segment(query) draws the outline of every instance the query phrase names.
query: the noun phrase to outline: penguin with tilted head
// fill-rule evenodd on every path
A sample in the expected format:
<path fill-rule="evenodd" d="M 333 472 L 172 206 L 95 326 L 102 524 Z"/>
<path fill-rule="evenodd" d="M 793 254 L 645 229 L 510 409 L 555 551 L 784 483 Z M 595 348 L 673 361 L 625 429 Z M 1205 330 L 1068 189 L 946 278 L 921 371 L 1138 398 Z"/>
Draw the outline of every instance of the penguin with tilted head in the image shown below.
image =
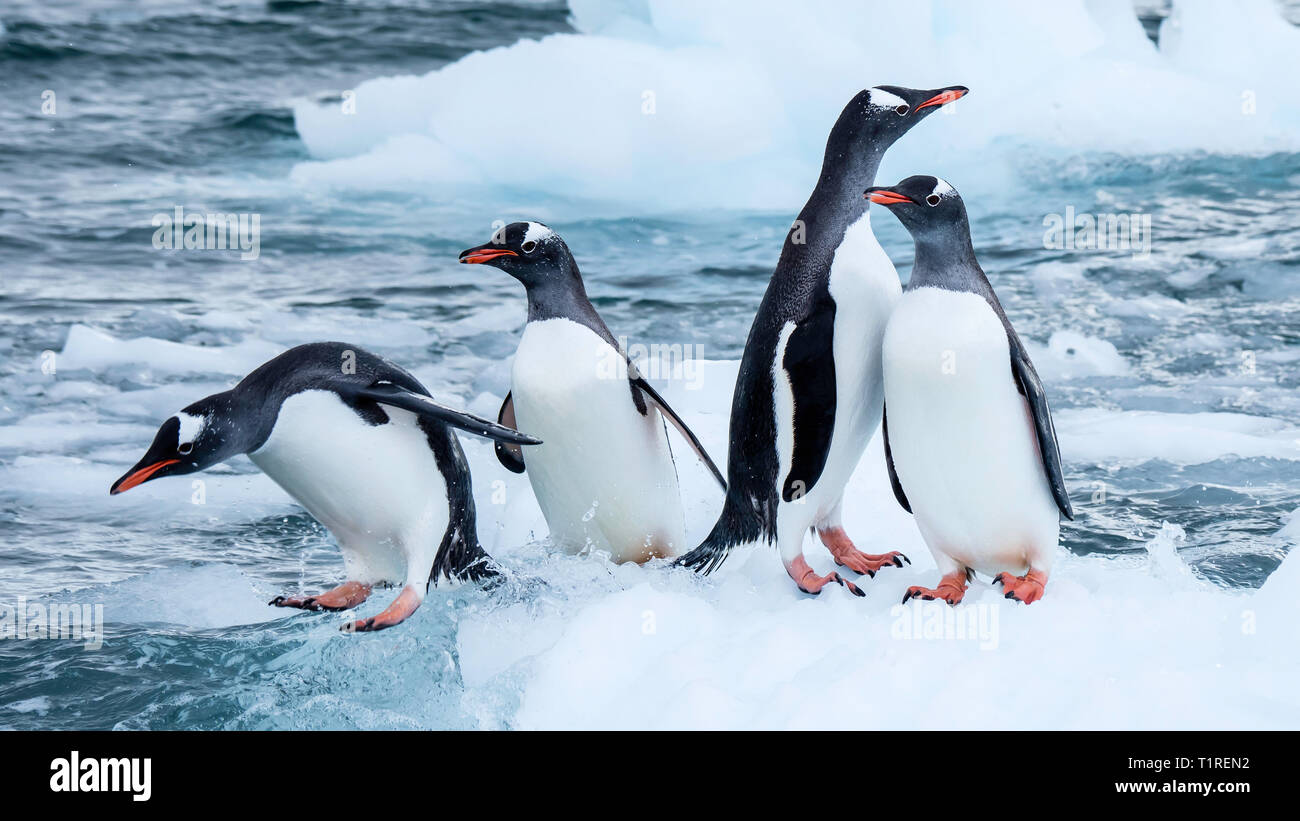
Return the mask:
<path fill-rule="evenodd" d="M 882 566 L 903 566 L 901 553 L 867 554 L 858 550 L 841 525 L 844 488 L 880 422 L 882 403 L 880 344 L 887 318 L 902 289 L 897 272 L 873 235 L 862 188 L 872 185 L 885 150 L 920 121 L 968 92 L 962 86 L 925 90 L 880 85 L 858 93 L 843 110 L 830 133 L 818 182 L 786 240 L 778 263 L 756 315 L 743 354 L 731 408 L 727 495 L 721 515 L 705 541 L 678 562 L 706 574 L 719 566 L 737 544 L 776 544 L 786 571 L 801 591 L 814 594 L 833 581 L 862 596 L 862 589 L 836 572 L 817 574 L 803 556 L 803 539 L 812 528 L 840 566 L 872 577 Z"/>
<path fill-rule="evenodd" d="M 509 389 L 497 421 L 541 438 L 546 443 L 525 452 L 505 442 L 496 447 L 500 462 L 512 472 L 526 472 L 555 544 L 573 552 L 592 550 L 606 552 L 618 563 L 678 555 L 684 543 L 684 514 L 667 426 L 671 424 L 724 488 L 722 476 L 693 432 L 630 361 L 588 298 L 578 266 L 566 243 L 549 227 L 533 221 L 505 225 L 490 242 L 461 252 L 461 263 L 491 265 L 509 274 L 524 284 L 527 300 L 527 323 L 514 358 Z"/>
<path fill-rule="evenodd" d="M 903 598 L 942 599 L 953 605 L 963 598 L 971 572 L 990 573 L 1008 598 L 1030 604 L 1043 596 L 1058 543 L 1060 516 L 1073 520 L 1052 419 L 1044 389 L 1026 350 L 975 257 L 964 203 L 954 187 L 933 176 L 912 176 L 894 186 L 868 188 L 866 198 L 890 210 L 914 237 L 915 257 L 910 281 L 888 324 L 883 345 L 885 401 L 884 435 L 886 460 L 893 491 L 901 507 L 911 512 L 943 575 L 936 588 L 910 587 Z"/>
<path fill-rule="evenodd" d="M 114 496 L 153 479 L 197 472 L 243 453 L 333 533 L 342 550 L 348 581 L 330 591 L 307 597 L 276 597 L 270 604 L 312 610 L 347 610 L 364 602 L 376 584 L 402 584 L 398 597 L 380 614 L 343 625 L 347 631 L 375 631 L 401 623 L 421 605 L 429 585 L 440 580 L 489 580 L 500 572 L 479 543 L 469 469 L 453 428 L 516 446 L 538 445 L 540 440 L 434 402 L 423 385 L 404 369 L 355 346 L 332 342 L 296 346 L 256 369 L 233 388 L 197 401 L 164 422 L 143 459 L 110 487 Z"/>

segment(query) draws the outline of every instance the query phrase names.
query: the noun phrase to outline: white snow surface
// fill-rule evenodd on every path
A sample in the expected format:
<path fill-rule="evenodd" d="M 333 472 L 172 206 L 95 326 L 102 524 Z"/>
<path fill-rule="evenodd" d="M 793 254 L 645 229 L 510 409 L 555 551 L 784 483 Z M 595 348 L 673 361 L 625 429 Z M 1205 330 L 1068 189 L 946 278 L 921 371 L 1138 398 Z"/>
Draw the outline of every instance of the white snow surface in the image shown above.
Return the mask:
<path fill-rule="evenodd" d="M 514 569 L 544 581 L 529 598 L 462 612 L 453 624 L 465 707 L 484 727 L 564 728 L 1300 728 L 1300 558 L 1295 550 L 1258 591 L 1227 591 L 1198 578 L 1177 555 L 1184 533 L 1174 524 L 1132 538 L 1146 549 L 1122 558 L 1062 554 L 1043 600 L 1029 607 L 1006 600 L 981 579 L 957 609 L 935 601 L 898 604 L 907 585 L 935 583 L 935 568 L 910 516 L 893 501 L 877 435 L 851 479 L 844 513 L 847 530 L 867 551 L 903 550 L 914 563 L 864 580 L 865 600 L 833 585 L 817 598 L 797 592 L 772 549 L 740 549 L 711 577 L 699 577 L 663 563 L 614 566 L 599 556 L 570 556 L 552 548 L 526 477 L 506 473 L 484 440 L 463 438 L 473 473 L 481 537 L 488 551 Z M 128 424 L 99 428 L 79 448 L 86 456 L 24 455 L 0 466 L 0 485 L 42 495 L 45 503 L 98 514 L 105 509 L 240 525 L 294 507 L 282 490 L 258 473 L 208 472 L 207 505 L 190 505 L 190 482 L 164 479 L 111 499 L 104 490 L 148 446 L 152 427 L 176 409 L 169 388 L 118 393 L 119 408 L 138 394 L 145 399 Z M 1083 408 L 1056 413 L 1065 462 L 1157 459 L 1192 465 L 1232 454 L 1300 460 L 1300 433 L 1277 420 L 1229 413 L 1156 413 Z M 269 620 L 262 588 L 233 569 L 179 569 L 110 586 L 115 601 L 141 600 L 140 613 L 156 614 L 160 605 L 143 589 L 155 584 L 179 622 L 214 628 Z M 199 348 L 143 338 L 124 342 L 74 327 L 62 356 L 74 363 L 105 357 L 127 365 L 141 355 L 180 373 L 194 356 L 213 374 L 243 369 L 250 345 Z M 697 389 L 668 381 L 663 390 L 717 459 L 724 459 L 728 410 L 737 362 L 703 362 Z M 721 494 L 706 472 L 677 451 L 690 540 L 702 538 L 719 510 Z M 73 418 L 20 422 L 10 436 L 80 435 Z M 500 396 L 438 394 L 451 405 L 496 407 Z M 402 630 L 420 631 L 422 621 L 449 618 L 444 608 L 426 606 Z M 834 567 L 825 549 L 808 542 L 808 559 L 821 572 Z M 1299 512 L 1272 539 L 1300 541 Z M 364 642 L 366 637 L 332 634 L 321 641 Z M 1090 514 L 1085 500 L 1075 508 L 1081 520 Z"/>
<path fill-rule="evenodd" d="M 295 167 L 293 181 L 311 188 L 440 190 L 543 192 L 590 202 L 634 203 L 637 208 L 784 208 L 803 199 L 821 163 L 826 134 L 845 103 L 860 90 L 885 83 L 925 89 L 964 84 L 972 93 L 934 116 L 890 151 L 878 178 L 891 181 L 918 171 L 941 174 L 966 169 L 957 184 L 966 194 L 999 187 L 1037 159 L 1068 157 L 1082 152 L 1259 154 L 1300 147 L 1300 85 L 1278 66 L 1292 65 L 1300 48 L 1300 31 L 1282 18 L 1273 0 L 1175 0 L 1156 46 L 1144 35 L 1130 0 L 995 0 L 977 3 L 949 0 L 865 4 L 854 0 L 814 0 L 794 6 L 779 0 L 571 0 L 573 32 L 473 53 L 425 75 L 372 78 L 355 88 L 356 113 L 306 100 L 295 105 L 295 126 L 314 158 Z"/>

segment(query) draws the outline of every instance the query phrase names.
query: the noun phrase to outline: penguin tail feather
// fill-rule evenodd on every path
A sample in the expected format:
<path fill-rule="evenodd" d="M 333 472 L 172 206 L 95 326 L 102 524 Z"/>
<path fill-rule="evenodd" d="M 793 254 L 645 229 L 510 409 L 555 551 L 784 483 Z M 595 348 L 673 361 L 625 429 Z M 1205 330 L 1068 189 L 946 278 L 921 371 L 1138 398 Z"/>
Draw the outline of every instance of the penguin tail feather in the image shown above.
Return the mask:
<path fill-rule="evenodd" d="M 699 546 L 677 559 L 673 565 L 692 569 L 696 573 L 709 574 L 721 566 L 736 545 L 758 541 L 762 536 L 762 529 L 758 519 L 753 513 L 734 504 L 729 496 L 718 520 L 709 534 Z"/>
<path fill-rule="evenodd" d="M 442 576 L 452 581 L 488 582 L 499 579 L 502 574 L 502 569 L 482 547 L 475 535 L 467 535 L 458 528 L 449 528 L 441 544 L 430 573 L 429 584 L 435 584 Z"/>
<path fill-rule="evenodd" d="M 729 554 L 730 546 L 715 538 L 712 533 L 701 544 L 691 551 L 680 557 L 674 562 L 674 566 L 689 568 L 695 572 L 707 575 L 722 564 Z"/>

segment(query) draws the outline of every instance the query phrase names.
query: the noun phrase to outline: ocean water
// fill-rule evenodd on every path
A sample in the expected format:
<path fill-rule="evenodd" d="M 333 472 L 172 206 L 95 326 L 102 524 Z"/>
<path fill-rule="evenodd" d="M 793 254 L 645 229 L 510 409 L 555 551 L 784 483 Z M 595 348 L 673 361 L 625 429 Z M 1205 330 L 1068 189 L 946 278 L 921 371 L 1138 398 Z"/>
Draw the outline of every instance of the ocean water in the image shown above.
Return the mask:
<path fill-rule="evenodd" d="M 1253 2 L 1231 13 L 1199 0 L 1141 7 L 1113 0 L 1057 4 L 813 4 L 794 18 L 783 4 L 402 2 L 13 2 L 0 11 L 0 603 L 103 604 L 107 639 L 94 651 L 70 641 L 0 640 L 0 728 L 1068 727 L 1300 726 L 1299 565 L 1285 558 L 1300 538 L 1300 97 L 1293 88 L 1300 5 Z M 867 583 L 868 597 L 798 595 L 770 553 L 744 552 L 707 580 L 657 564 L 642 568 L 555 552 L 525 478 L 505 473 L 484 443 L 467 439 L 484 545 L 517 575 L 503 590 L 436 589 L 410 623 L 374 636 L 340 635 L 340 614 L 288 614 L 265 603 L 284 591 L 316 591 L 340 582 L 343 564 L 330 536 L 244 458 L 195 477 L 155 482 L 110 500 L 106 489 L 146 448 L 159 421 L 295 343 L 336 338 L 365 346 L 411 368 L 442 401 L 495 415 L 525 314 L 521 288 L 500 271 L 456 264 L 458 250 L 486 241 L 496 220 L 543 219 L 567 239 L 606 322 L 631 343 L 689 346 L 693 370 L 660 383 L 717 459 L 723 458 L 735 363 L 788 226 L 814 181 L 826 132 L 842 104 L 863 86 L 970 85 L 972 95 L 913 131 L 889 154 L 878 183 L 934 172 L 963 191 L 980 260 L 1042 374 L 1053 405 L 1077 520 L 1062 527 L 1063 560 L 1043 603 L 1017 608 L 978 584 L 962 608 L 994 620 L 996 643 L 900 640 L 902 590 L 933 579 L 933 565 L 908 516 L 893 503 L 876 440 L 851 483 L 846 523 L 861 547 L 906 550 L 915 564 Z M 156 215 L 189 212 L 258 215 L 259 252 L 154 249 Z M 1138 247 L 1090 249 L 1044 242 L 1053 215 L 1145 215 L 1151 228 Z M 690 539 L 707 533 L 721 501 L 699 465 L 681 464 Z M 887 213 L 872 224 L 905 280 L 911 242 Z M 964 668 L 962 688 L 934 670 Z M 829 570 L 829 556 L 809 546 L 813 566 Z M 361 612 L 383 608 L 383 590 Z"/>

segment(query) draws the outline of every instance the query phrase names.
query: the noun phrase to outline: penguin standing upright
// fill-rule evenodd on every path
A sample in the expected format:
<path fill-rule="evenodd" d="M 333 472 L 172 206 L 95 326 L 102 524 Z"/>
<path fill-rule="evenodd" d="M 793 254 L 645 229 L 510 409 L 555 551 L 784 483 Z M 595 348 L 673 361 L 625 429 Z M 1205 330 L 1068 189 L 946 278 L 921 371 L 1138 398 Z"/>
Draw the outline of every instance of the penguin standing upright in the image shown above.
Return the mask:
<path fill-rule="evenodd" d="M 731 410 L 727 494 L 722 513 L 707 539 L 678 562 L 707 574 L 722 563 L 734 545 L 775 541 L 787 572 L 803 592 L 817 593 L 832 580 L 863 596 L 862 591 L 835 572 L 820 576 L 807 564 L 802 549 L 805 532 L 814 528 L 839 565 L 870 575 L 885 565 L 903 566 L 899 552 L 875 555 L 859 552 L 841 526 L 843 490 L 881 418 L 882 392 L 879 345 L 888 316 L 901 291 L 898 274 L 873 235 L 861 188 L 872 184 L 885 150 L 926 116 L 968 93 L 961 85 L 928 91 L 882 85 L 862 91 L 848 103 L 829 134 L 820 179 L 790 234 L 752 325 L 741 362 Z"/>
<path fill-rule="evenodd" d="M 937 588 L 910 587 L 903 598 L 942 599 L 953 605 L 963 598 L 971 570 L 995 575 L 1007 598 L 1031 604 L 1043 595 L 1058 542 L 1060 516 L 1073 519 L 1049 405 L 1034 366 L 974 255 L 964 201 L 948 183 L 932 176 L 912 176 L 889 188 L 869 188 L 865 196 L 893 212 L 915 239 L 915 258 L 909 283 L 888 324 L 883 345 L 885 396 L 885 456 L 895 497 L 915 520 L 943 575 Z"/>
<path fill-rule="evenodd" d="M 564 241 L 547 226 L 532 221 L 508 224 L 490 242 L 460 253 L 462 263 L 491 265 L 515 277 L 525 286 L 528 306 L 527 323 L 513 362 L 510 388 L 499 413 L 498 422 L 534 434 L 546 442 L 526 453 L 506 443 L 495 448 L 502 465 L 517 473 L 526 471 L 555 543 L 569 550 L 606 550 L 618 563 L 678 555 L 684 543 L 684 513 L 665 421 L 673 425 L 725 489 L 725 481 L 699 441 L 658 392 L 639 374 L 587 297 L 577 263 Z"/>
<path fill-rule="evenodd" d="M 365 602 L 376 583 L 404 584 L 396 600 L 378 615 L 344 625 L 346 631 L 374 631 L 398 624 L 420 607 L 429 585 L 440 578 L 482 580 L 499 573 L 478 542 L 470 473 L 453 427 L 515 446 L 540 444 L 535 438 L 433 402 L 424 386 L 405 370 L 356 346 L 333 342 L 296 346 L 257 368 L 233 388 L 199 400 L 164 422 L 144 457 L 109 489 L 115 495 L 152 479 L 202 470 L 243 453 L 332 532 L 342 549 L 348 581 L 330 591 L 309 597 L 277 597 L 270 604 L 313 610 L 345 610 Z"/>

